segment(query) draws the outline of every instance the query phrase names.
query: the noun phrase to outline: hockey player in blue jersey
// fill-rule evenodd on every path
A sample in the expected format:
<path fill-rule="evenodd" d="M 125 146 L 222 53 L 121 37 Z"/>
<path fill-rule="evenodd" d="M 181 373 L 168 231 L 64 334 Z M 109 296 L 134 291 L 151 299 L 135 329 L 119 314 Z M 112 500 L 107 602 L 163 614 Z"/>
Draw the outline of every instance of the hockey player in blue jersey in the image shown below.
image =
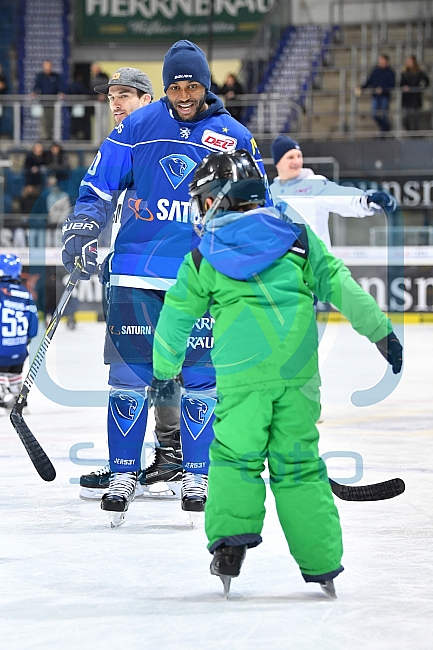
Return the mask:
<path fill-rule="evenodd" d="M 2 254 L 0 258 L 0 317 L 1 325 L 0 348 L 0 407 L 8 409 L 12 407 L 21 389 L 23 380 L 22 371 L 24 362 L 28 354 L 27 346 L 30 340 L 37 335 L 38 327 L 37 309 L 30 294 L 21 283 L 21 273 L 22 267 L 20 259 L 16 255 Z"/>
<path fill-rule="evenodd" d="M 250 132 L 228 114 L 219 98 L 209 92 L 210 72 L 204 53 L 191 42 L 182 40 L 173 45 L 164 58 L 163 79 L 166 96 L 156 102 L 136 111 L 116 126 L 101 147 L 82 182 L 74 214 L 64 223 L 62 257 L 67 270 L 71 270 L 76 255 L 81 255 L 84 264 L 83 279 L 87 279 L 96 268 L 98 235 L 106 223 L 114 193 L 125 188 L 135 189 L 136 195 L 124 209 L 111 263 L 110 276 L 111 290 L 104 361 L 110 365 L 109 383 L 111 387 L 108 412 L 108 437 L 111 475 L 110 486 L 101 503 L 103 509 L 113 513 L 112 524 L 120 524 L 133 497 L 140 464 L 140 454 L 147 418 L 147 389 L 152 379 L 152 350 L 154 329 L 163 303 L 165 291 L 174 284 L 177 272 L 185 254 L 196 247 L 199 241 L 189 221 L 189 200 L 188 187 L 193 171 L 205 156 L 212 151 L 232 151 L 241 147 L 251 152 L 263 171 L 263 166 L 257 146 Z M 212 423 L 215 400 L 215 379 L 209 352 L 213 344 L 210 316 L 206 315 L 196 323 L 189 338 L 188 352 L 182 373 L 184 387 L 181 408 L 181 434 L 184 472 L 182 483 L 182 508 L 188 511 L 203 510 L 207 492 L 208 449 L 213 436 Z"/>

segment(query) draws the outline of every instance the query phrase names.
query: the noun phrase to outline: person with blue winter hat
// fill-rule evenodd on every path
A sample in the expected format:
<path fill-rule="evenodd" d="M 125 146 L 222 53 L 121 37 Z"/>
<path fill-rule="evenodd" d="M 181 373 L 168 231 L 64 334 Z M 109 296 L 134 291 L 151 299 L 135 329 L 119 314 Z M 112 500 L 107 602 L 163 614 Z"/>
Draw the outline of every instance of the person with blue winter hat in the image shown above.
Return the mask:
<path fill-rule="evenodd" d="M 211 77 L 206 57 L 200 48 L 188 40 L 180 40 L 172 45 L 165 55 L 162 74 L 165 96 L 125 117 L 103 143 L 82 182 L 74 213 L 63 225 L 63 263 L 70 272 L 77 254 L 84 262 L 83 280 L 88 279 L 96 267 L 98 236 L 105 227 L 115 194 L 127 188 L 135 193 L 124 201 L 110 265 L 110 294 L 104 360 L 110 367 L 109 379 L 110 391 L 107 425 L 110 466 L 109 485 L 101 500 L 101 508 L 108 512 L 113 526 L 121 525 L 136 492 L 137 478 L 143 487 L 181 480 L 181 508 L 190 514 L 192 520 L 203 512 L 207 496 L 207 475 L 216 401 L 215 373 L 209 356 L 213 343 L 211 315 L 205 315 L 196 323 L 189 338 L 188 351 L 182 373 L 183 387 L 178 384 L 170 408 L 180 410 L 179 430 L 169 434 L 158 432 L 153 463 L 142 474 L 140 460 L 151 392 L 147 390 L 152 380 L 152 352 L 155 329 L 167 290 L 174 284 L 177 272 L 186 254 L 197 246 L 198 238 L 191 223 L 188 187 L 196 168 L 209 153 L 246 149 L 265 173 L 261 156 L 252 134 L 228 113 L 219 97 L 210 92 Z M 266 204 L 273 204 L 267 190 Z"/>
<path fill-rule="evenodd" d="M 270 189 L 275 205 L 294 222 L 306 224 L 323 240 L 330 250 L 331 244 L 328 222 L 330 213 L 333 212 L 344 217 L 354 217 L 361 218 L 374 215 L 383 210 L 389 215 L 393 215 L 397 208 L 397 203 L 394 197 L 385 190 L 371 190 L 363 191 L 354 187 L 343 187 L 329 180 L 325 176 L 315 174 L 312 169 L 303 167 L 303 156 L 300 144 L 288 135 L 280 134 L 274 140 L 271 145 L 272 155 L 278 174 L 271 185 Z"/>

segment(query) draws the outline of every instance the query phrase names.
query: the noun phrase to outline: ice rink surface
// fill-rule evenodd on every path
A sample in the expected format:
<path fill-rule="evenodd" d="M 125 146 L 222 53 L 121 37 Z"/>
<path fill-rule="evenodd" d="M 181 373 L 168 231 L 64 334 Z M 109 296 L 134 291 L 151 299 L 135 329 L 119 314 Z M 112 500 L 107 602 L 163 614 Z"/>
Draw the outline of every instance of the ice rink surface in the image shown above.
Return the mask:
<path fill-rule="evenodd" d="M 0 413 L 2 487 L 0 560 L 2 595 L 0 645 L 4 650 L 96 650 L 109 649 L 190 650 L 292 650 L 433 650 L 433 516 L 432 493 L 433 465 L 433 325 L 407 325 L 404 332 L 405 366 L 401 382 L 387 400 L 361 409 L 350 404 L 351 392 L 370 387 L 380 379 L 386 365 L 376 348 L 346 325 L 328 325 L 321 344 L 323 422 L 320 426 L 322 454 L 328 452 L 328 474 L 342 482 L 356 473 L 352 452 L 362 455 L 364 473 L 359 483 L 372 483 L 399 476 L 406 482 L 406 493 L 390 501 L 366 503 L 337 502 L 342 521 L 345 549 L 343 564 L 346 570 L 336 581 L 338 600 L 328 600 L 317 586 L 305 584 L 288 550 L 277 520 L 271 493 L 267 500 L 267 514 L 261 547 L 249 551 L 240 577 L 233 580 L 230 600 L 223 600 L 220 580 L 209 574 L 210 558 L 203 529 L 191 530 L 178 501 L 136 500 L 131 506 L 124 526 L 112 531 L 98 503 L 78 499 L 79 486 L 70 482 L 98 466 L 98 459 L 106 459 L 104 407 L 72 408 L 53 403 L 33 387 L 25 419 L 53 462 L 58 472 L 54 483 L 44 483 L 36 473 L 6 415 Z M 61 324 L 48 353 L 48 372 L 67 389 L 105 389 L 107 372 L 102 364 L 103 324 L 79 323 L 75 332 Z M 93 458 L 94 464 L 76 464 Z"/>

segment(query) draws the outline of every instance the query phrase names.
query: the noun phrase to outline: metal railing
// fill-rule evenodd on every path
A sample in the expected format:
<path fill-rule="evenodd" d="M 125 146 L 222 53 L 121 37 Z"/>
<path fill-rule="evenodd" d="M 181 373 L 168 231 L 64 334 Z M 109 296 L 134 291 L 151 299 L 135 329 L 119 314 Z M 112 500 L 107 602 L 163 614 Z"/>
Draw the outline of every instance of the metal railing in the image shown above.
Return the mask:
<path fill-rule="evenodd" d="M 401 241 L 404 241 L 405 246 L 433 246 L 433 227 L 427 226 L 404 226 L 398 227 L 394 226 L 393 231 L 394 235 L 401 237 Z M 369 246 L 386 246 L 389 233 L 389 228 L 385 226 L 378 226 L 369 229 Z"/>
<path fill-rule="evenodd" d="M 10 139 L 14 145 L 26 144 L 42 138 L 42 131 L 35 137 L 28 141 L 23 140 L 23 121 L 29 119 L 40 121 L 42 130 L 42 123 L 45 109 L 52 110 L 52 140 L 63 141 L 62 135 L 66 119 L 70 120 L 76 118 L 89 120 L 90 137 L 87 142 L 98 147 L 105 138 L 110 129 L 110 110 L 107 102 L 91 100 L 87 96 L 79 95 L 65 95 L 63 99 L 53 95 L 39 95 L 35 97 L 27 95 L 16 95 L 9 94 L 0 96 L 0 109 L 2 119 L 6 117 L 8 108 L 12 113 L 12 131 Z M 64 111 L 68 111 L 67 117 Z"/>

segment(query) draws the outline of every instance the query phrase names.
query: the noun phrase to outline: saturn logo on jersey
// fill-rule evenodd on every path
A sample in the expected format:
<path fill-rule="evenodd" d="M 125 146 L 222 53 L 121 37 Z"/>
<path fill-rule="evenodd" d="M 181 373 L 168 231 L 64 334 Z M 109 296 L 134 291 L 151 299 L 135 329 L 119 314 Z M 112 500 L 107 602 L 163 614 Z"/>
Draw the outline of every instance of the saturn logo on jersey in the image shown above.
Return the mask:
<path fill-rule="evenodd" d="M 144 207 L 144 211 L 149 215 L 147 216 L 141 216 L 139 211 L 140 209 L 140 205 L 144 202 L 143 199 L 139 199 L 129 198 L 128 201 L 128 206 L 133 212 L 136 220 L 150 221 L 154 220 L 154 216 L 152 212 L 146 207 Z"/>
<path fill-rule="evenodd" d="M 201 140 L 201 142 L 209 148 L 213 150 L 226 152 L 228 153 L 233 152 L 236 148 L 237 143 L 237 139 L 230 136 L 223 135 L 208 129 L 206 129 L 203 133 Z"/>
<path fill-rule="evenodd" d="M 110 394 L 109 401 L 110 412 L 117 426 L 125 438 L 142 412 L 145 401 L 144 395 L 134 391 L 113 390 Z"/>
<path fill-rule="evenodd" d="M 216 402 L 214 398 L 202 396 L 202 399 L 186 397 L 182 397 L 182 405 L 181 409 L 183 422 L 194 440 L 198 438 L 206 426 L 213 414 Z"/>
<path fill-rule="evenodd" d="M 159 162 L 173 188 L 177 189 L 179 186 L 197 165 L 197 163 L 187 156 L 182 154 L 173 154 L 160 160 Z"/>

